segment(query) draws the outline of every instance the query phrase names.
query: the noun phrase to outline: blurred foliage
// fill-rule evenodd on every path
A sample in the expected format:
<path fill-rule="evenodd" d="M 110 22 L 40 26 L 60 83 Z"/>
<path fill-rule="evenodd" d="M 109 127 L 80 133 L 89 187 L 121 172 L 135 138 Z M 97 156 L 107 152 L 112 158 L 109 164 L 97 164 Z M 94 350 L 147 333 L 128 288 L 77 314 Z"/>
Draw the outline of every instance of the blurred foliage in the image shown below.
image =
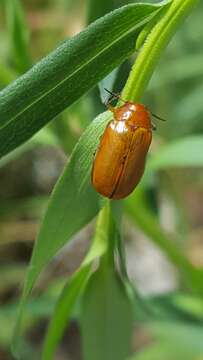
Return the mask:
<path fill-rule="evenodd" d="M 203 32 L 202 21 L 203 5 L 201 1 L 198 7 L 178 31 L 163 55 L 145 95 L 143 102 L 155 113 L 167 119 L 166 123 L 156 122 L 157 128 L 145 176 L 140 187 L 124 204 L 124 216 L 130 219 L 130 227 L 141 230 L 161 251 L 175 267 L 179 274 L 177 278 L 177 291 L 168 294 L 144 297 L 135 302 L 134 307 L 135 327 L 130 360 L 174 360 L 178 359 L 199 360 L 203 357 L 202 335 L 203 315 L 203 288 L 202 284 L 203 252 L 202 244 L 203 232 L 203 184 L 202 155 L 203 124 L 201 118 L 203 114 L 202 98 L 203 82 L 203 51 L 202 46 Z M 92 120 L 95 114 L 99 114 L 103 108 L 98 89 L 88 93 L 61 114 L 24 145 L 0 160 L 0 273 L 1 277 L 0 292 L 0 359 L 11 359 L 10 345 L 19 299 L 19 292 L 39 225 L 39 219 L 45 211 L 49 194 L 67 158 L 71 153 L 80 136 Z M 89 23 L 107 12 L 127 3 L 127 1 L 104 1 L 101 7 L 94 7 L 95 1 L 69 0 L 0 0 L 0 88 L 2 89 L 63 41 L 81 30 Z M 62 274 L 56 275 L 53 261 L 26 305 L 26 316 L 23 329 L 27 339 L 20 345 L 24 350 L 24 360 L 39 358 L 46 324 L 52 313 L 57 299 L 62 290 L 67 278 L 73 271 L 62 270 Z M 114 277 L 107 279 L 103 275 L 103 282 L 99 282 L 92 278 L 90 284 L 96 299 L 92 306 L 91 292 L 85 295 L 85 307 L 91 316 L 83 320 L 82 328 L 89 340 L 88 325 L 99 320 L 101 326 L 106 326 L 102 312 L 109 308 L 109 319 L 116 317 L 128 301 L 115 305 L 112 300 L 111 285 L 114 297 L 122 290 Z M 129 72 L 129 66 L 133 61 L 133 57 L 100 83 L 100 87 L 107 86 L 117 92 L 121 91 Z M 79 301 L 75 306 L 70 318 L 70 323 L 79 322 L 82 305 Z M 68 193 L 64 193 L 57 205 L 58 212 L 62 203 L 67 205 L 66 216 L 72 210 L 65 202 Z M 74 360 L 77 359 L 62 342 L 60 349 L 62 353 Z M 109 303 L 105 305 L 105 299 L 99 303 L 100 293 L 108 295 Z M 171 213 L 164 214 L 164 205 L 171 205 Z M 63 261 L 67 262 L 71 261 L 71 256 L 65 252 Z M 65 333 L 70 339 L 78 337 L 70 331 Z M 84 204 L 80 208 L 85 211 L 88 203 L 84 196 Z M 80 201 L 72 192 L 72 202 Z M 50 239 L 47 234 L 46 243 L 50 247 Z M 127 330 L 126 319 L 121 319 Z M 49 226 L 55 224 L 54 216 Z M 45 151 L 45 161 L 41 160 Z M 56 229 L 61 230 L 60 222 Z M 59 256 L 59 269 L 62 263 Z M 62 241 L 68 240 L 68 234 Z M 60 359 L 58 352 L 55 359 Z"/>

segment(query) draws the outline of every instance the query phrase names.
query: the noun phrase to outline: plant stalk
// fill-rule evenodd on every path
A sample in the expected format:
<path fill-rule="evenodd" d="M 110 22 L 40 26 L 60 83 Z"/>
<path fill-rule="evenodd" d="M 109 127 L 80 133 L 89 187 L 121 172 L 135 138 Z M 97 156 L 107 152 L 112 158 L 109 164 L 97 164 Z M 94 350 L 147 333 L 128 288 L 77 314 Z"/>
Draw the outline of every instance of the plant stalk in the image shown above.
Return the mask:
<path fill-rule="evenodd" d="M 160 58 L 162 53 L 168 44 L 175 32 L 179 26 L 185 19 L 189 14 L 198 2 L 198 0 L 173 0 L 170 6 L 159 22 L 157 23 L 148 36 L 133 66 L 130 74 L 126 84 L 122 93 L 122 98 L 133 101 L 139 102 L 150 80 Z"/>

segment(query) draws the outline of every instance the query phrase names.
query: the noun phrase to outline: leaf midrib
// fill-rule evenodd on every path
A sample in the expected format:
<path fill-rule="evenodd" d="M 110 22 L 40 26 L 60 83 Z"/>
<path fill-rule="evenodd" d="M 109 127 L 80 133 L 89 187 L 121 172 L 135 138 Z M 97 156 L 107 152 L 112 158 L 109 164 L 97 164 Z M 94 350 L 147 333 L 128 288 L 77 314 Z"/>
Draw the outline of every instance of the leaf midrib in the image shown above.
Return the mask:
<path fill-rule="evenodd" d="M 52 92 L 53 92 L 64 83 L 67 81 L 83 68 L 90 64 L 98 57 L 109 49 L 112 45 L 117 43 L 123 38 L 128 35 L 132 32 L 138 27 L 142 25 L 146 20 L 148 18 L 149 18 L 153 17 L 155 12 L 159 10 L 154 10 L 151 14 L 144 17 L 142 21 L 141 21 L 128 31 L 126 32 L 115 41 L 110 43 L 109 45 L 105 47 L 92 58 L 87 61 L 80 66 L 71 74 L 67 77 L 61 81 L 54 87 L 49 90 L 45 93 L 43 94 L 33 102 L 26 107 L 21 111 L 5 123 L 0 129 L 1 130 L 8 125 L 17 118 L 24 113 L 30 108 L 36 104 L 41 100 L 47 96 Z"/>

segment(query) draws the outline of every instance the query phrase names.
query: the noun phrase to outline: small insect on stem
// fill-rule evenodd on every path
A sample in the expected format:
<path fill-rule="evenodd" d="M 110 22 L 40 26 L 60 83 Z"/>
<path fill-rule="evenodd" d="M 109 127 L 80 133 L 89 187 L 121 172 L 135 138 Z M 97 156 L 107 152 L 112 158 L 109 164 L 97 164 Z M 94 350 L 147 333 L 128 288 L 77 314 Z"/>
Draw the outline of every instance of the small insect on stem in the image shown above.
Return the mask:
<path fill-rule="evenodd" d="M 125 103 L 126 101 L 121 98 L 120 94 L 112 92 L 109 90 L 105 88 L 103 89 L 111 95 L 105 102 L 105 104 L 108 108 L 108 106 L 113 100 L 118 99 Z"/>
<path fill-rule="evenodd" d="M 155 127 L 151 120 L 151 115 L 160 120 L 165 120 L 152 113 L 142 104 L 123 100 L 120 95 L 105 89 L 110 95 L 110 98 L 105 102 L 107 107 L 112 113 L 112 119 L 108 124 L 100 140 L 100 144 L 97 150 L 92 169 L 92 184 L 96 191 L 105 196 L 111 199 L 122 199 L 129 195 L 139 183 L 143 175 L 147 153 L 152 139 L 152 131 Z M 110 104 L 114 99 L 118 99 L 122 101 L 123 105 L 115 107 Z"/>
<path fill-rule="evenodd" d="M 105 102 L 105 104 L 108 108 L 108 106 L 113 100 L 118 99 L 125 103 L 128 101 L 125 101 L 125 100 L 121 98 L 120 94 L 116 93 L 115 93 L 111 91 L 106 88 L 103 89 L 111 95 Z M 164 119 L 161 117 L 155 114 L 150 111 L 151 115 L 155 118 L 162 121 L 166 121 L 166 119 Z M 154 131 L 156 128 L 156 127 L 154 124 L 153 127 Z"/>

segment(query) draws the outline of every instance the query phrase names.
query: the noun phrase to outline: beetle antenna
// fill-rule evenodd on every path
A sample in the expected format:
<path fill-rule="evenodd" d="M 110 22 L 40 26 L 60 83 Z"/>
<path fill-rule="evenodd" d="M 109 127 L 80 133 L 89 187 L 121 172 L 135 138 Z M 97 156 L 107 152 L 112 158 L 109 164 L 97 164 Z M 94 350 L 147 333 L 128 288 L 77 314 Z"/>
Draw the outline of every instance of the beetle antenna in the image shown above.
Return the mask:
<path fill-rule="evenodd" d="M 166 119 L 164 119 L 155 114 L 151 113 L 151 115 L 157 119 L 162 121 L 166 121 Z"/>
<path fill-rule="evenodd" d="M 108 105 L 111 101 L 115 99 L 119 99 L 124 102 L 127 102 L 121 98 L 119 94 L 113 92 L 105 88 L 103 89 L 108 92 L 111 96 L 107 101 L 106 104 Z"/>
<path fill-rule="evenodd" d="M 117 94 L 111 91 L 106 88 L 104 88 L 105 91 L 109 93 L 112 97 L 119 98 L 119 94 Z"/>

